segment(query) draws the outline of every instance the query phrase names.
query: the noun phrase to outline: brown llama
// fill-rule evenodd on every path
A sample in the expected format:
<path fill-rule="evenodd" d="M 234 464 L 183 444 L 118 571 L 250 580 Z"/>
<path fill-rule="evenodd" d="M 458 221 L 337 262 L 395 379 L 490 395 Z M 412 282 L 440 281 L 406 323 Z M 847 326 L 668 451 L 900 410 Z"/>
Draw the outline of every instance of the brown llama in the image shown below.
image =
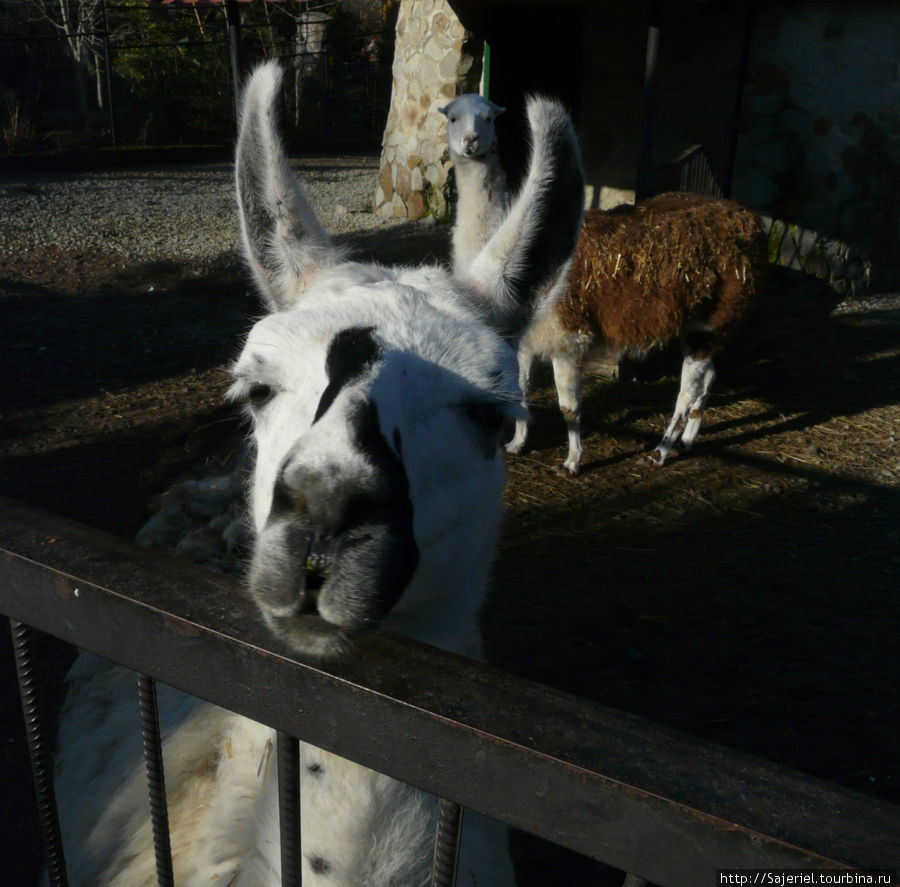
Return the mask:
<path fill-rule="evenodd" d="M 715 373 L 712 359 L 742 320 L 764 280 L 767 263 L 767 241 L 755 214 L 731 201 L 692 194 L 668 193 L 609 211 L 587 211 L 566 287 L 558 299 L 538 314 L 523 336 L 518 351 L 520 384 L 526 397 L 535 357 L 552 362 L 560 407 L 567 425 L 570 449 L 563 467 L 570 476 L 578 473 L 583 452 L 580 431 L 582 366 L 592 356 L 641 356 L 678 338 L 684 355 L 680 388 L 674 413 L 650 460 L 661 466 L 679 440 L 686 451 L 696 438 Z M 506 450 L 519 454 L 526 441 L 527 423 L 520 419 Z"/>

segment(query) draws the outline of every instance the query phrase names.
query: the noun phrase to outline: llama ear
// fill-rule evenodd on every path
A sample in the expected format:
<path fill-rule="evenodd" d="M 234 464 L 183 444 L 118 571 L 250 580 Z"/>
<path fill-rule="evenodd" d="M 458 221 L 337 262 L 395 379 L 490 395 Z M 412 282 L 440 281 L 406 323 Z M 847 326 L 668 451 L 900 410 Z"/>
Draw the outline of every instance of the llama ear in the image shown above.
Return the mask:
<path fill-rule="evenodd" d="M 448 103 L 448 105 L 441 107 L 437 109 L 439 113 L 445 116 L 447 116 L 449 111 L 450 106 Z"/>
<path fill-rule="evenodd" d="M 499 115 L 505 113 L 506 109 L 505 107 L 502 107 L 490 101 L 489 103 L 495 115 Z"/>
<path fill-rule="evenodd" d="M 565 281 L 580 232 L 584 209 L 584 178 L 577 138 L 568 115 L 559 103 L 551 99 L 531 97 L 526 105 L 531 134 L 531 155 L 526 179 L 500 226 L 463 275 L 461 280 L 487 301 L 493 325 L 504 335 L 513 339 L 523 330 L 540 298 Z"/>
<path fill-rule="evenodd" d="M 272 310 L 282 310 L 288 307 L 304 292 L 320 270 L 336 263 L 338 254 L 307 201 L 290 166 L 277 128 L 276 109 L 282 74 L 278 65 L 270 62 L 256 69 L 249 80 L 242 99 L 235 171 L 243 249 L 260 291 Z"/>

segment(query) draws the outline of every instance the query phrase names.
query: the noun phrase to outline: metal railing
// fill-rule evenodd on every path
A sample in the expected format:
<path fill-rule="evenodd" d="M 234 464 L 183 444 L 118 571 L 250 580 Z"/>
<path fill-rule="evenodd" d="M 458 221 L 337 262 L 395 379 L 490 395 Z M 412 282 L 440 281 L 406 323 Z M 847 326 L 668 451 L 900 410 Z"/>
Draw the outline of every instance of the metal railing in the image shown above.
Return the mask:
<path fill-rule="evenodd" d="M 144 550 L 110 536 L 0 498 L 0 613 L 147 675 L 393 777 L 630 873 L 628 884 L 646 880 L 668 887 L 714 884 L 717 870 L 747 868 L 869 871 L 891 869 L 897 862 L 900 807 L 878 800 L 405 639 L 376 632 L 362 643 L 360 655 L 329 670 L 299 661 L 268 634 L 237 580 Z"/>

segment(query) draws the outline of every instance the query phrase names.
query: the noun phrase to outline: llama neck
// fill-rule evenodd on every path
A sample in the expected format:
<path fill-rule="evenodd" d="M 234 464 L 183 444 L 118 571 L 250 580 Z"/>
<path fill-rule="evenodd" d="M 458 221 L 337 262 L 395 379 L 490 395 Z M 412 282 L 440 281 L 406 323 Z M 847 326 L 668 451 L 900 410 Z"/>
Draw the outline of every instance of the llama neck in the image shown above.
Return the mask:
<path fill-rule="evenodd" d="M 458 198 L 452 239 L 453 251 L 453 266 L 456 273 L 464 273 L 500 225 L 507 205 L 507 195 L 506 180 L 496 152 L 491 152 L 483 157 L 475 159 L 460 158 L 454 154 Z"/>
<path fill-rule="evenodd" d="M 506 203 L 507 193 L 506 179 L 498 155 L 494 150 L 476 159 L 461 158 L 457 154 L 453 157 L 456 173 L 458 196 L 458 218 L 471 218 L 477 213 L 503 209 Z"/>

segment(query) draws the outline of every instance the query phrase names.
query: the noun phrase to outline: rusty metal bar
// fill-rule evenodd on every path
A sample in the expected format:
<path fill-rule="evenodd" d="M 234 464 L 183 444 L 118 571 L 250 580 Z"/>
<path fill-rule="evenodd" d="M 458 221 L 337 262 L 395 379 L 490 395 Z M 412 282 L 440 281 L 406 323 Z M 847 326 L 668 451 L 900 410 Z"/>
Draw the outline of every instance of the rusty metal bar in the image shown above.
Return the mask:
<path fill-rule="evenodd" d="M 327 670 L 300 661 L 267 633 L 240 584 L 234 579 L 157 554 L 18 503 L 0 500 L 0 611 L 134 669 L 340 755 L 650 881 L 672 887 L 712 883 L 719 868 L 891 869 L 896 865 L 900 807 L 531 682 L 404 639 L 376 632 L 361 643 L 357 655 Z"/>
<path fill-rule="evenodd" d="M 137 682 L 143 744 L 150 808 L 158 887 L 174 887 L 174 879 L 163 760 L 157 700 L 156 680 L 145 674 L 138 674 Z"/>
<path fill-rule="evenodd" d="M 445 799 L 439 799 L 435 829 L 431 882 L 431 887 L 455 887 L 457 874 L 464 809 L 459 805 Z"/>
<path fill-rule="evenodd" d="M 52 742 L 47 729 L 39 678 L 36 671 L 34 635 L 30 626 L 15 619 L 10 619 L 17 675 L 26 729 L 26 735 L 37 802 L 40 826 L 50 887 L 67 887 L 67 876 L 53 783 Z"/>
<path fill-rule="evenodd" d="M 302 887 L 302 865 L 300 820 L 300 776 L 299 743 L 297 739 L 279 730 L 277 734 L 277 762 L 280 834 L 281 880 L 282 887 Z"/>

